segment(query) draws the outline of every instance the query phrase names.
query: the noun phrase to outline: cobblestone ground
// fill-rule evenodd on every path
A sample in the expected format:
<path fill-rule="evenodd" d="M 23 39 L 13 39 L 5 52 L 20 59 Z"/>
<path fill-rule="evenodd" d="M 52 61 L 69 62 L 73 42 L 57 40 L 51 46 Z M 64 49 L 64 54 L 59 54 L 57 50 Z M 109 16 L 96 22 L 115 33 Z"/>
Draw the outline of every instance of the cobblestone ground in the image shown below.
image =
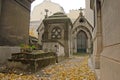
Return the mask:
<path fill-rule="evenodd" d="M 69 59 L 54 65 L 49 66 L 44 69 L 41 71 L 35 74 L 31 75 L 24 75 L 8 74 L 4 74 L 0 73 L 0 80 L 97 80 L 95 79 L 95 75 L 94 73 L 88 66 L 88 57 L 74 57 L 71 59 Z"/>

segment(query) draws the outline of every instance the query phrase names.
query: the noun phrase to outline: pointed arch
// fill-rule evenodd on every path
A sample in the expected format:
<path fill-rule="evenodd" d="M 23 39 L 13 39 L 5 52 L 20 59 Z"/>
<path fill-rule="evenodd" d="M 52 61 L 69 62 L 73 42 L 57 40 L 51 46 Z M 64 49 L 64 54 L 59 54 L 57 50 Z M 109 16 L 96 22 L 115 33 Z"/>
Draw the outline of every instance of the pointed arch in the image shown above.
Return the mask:
<path fill-rule="evenodd" d="M 79 26 L 75 28 L 74 27 L 72 34 L 73 32 L 73 52 L 76 53 L 80 53 L 78 52 L 82 53 L 80 52 L 88 53 L 92 53 L 92 34 L 89 29 L 84 26 Z M 82 39 L 81 40 L 81 38 L 82 38 Z"/>

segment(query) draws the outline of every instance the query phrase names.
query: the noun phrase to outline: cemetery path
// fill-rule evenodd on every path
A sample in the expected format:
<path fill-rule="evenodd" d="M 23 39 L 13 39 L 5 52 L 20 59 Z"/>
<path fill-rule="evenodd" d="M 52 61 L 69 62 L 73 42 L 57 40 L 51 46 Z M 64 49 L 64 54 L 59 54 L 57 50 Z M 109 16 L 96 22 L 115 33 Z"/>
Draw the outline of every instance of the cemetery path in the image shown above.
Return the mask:
<path fill-rule="evenodd" d="M 66 59 L 66 60 L 61 62 L 54 65 L 51 65 L 41 70 L 41 71 L 34 74 L 28 75 L 22 75 L 10 74 L 6 74 L 0 73 L 0 80 L 96 80 L 95 77 L 95 73 L 89 68 L 88 63 L 88 57 L 81 57 L 75 56 L 70 59 Z"/>
<path fill-rule="evenodd" d="M 42 72 L 41 76 L 42 80 L 95 80 L 95 75 L 93 71 L 89 68 L 88 63 L 88 57 L 81 57 L 75 56 L 70 59 L 68 59 L 64 61 L 54 65 L 52 65 L 42 70 Z"/>

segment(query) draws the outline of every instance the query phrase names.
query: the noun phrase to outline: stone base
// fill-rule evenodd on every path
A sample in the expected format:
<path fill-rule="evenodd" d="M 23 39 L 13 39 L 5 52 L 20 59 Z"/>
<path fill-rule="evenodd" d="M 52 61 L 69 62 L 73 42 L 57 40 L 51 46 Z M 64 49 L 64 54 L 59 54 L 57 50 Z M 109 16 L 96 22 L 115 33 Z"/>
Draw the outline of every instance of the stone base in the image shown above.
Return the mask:
<path fill-rule="evenodd" d="M 58 56 L 58 62 L 60 62 L 66 59 L 65 58 L 64 56 L 63 56 Z"/>
<path fill-rule="evenodd" d="M 42 68 L 43 68 L 51 64 L 54 64 L 56 61 L 55 53 L 53 52 L 45 53 L 41 53 L 39 51 L 37 52 L 36 52 L 32 53 L 34 52 L 30 53 L 14 53 L 12 54 L 12 58 L 8 60 L 12 62 L 20 63 L 24 66 L 21 67 L 26 67 L 26 69 L 22 71 L 32 72 L 36 72 Z"/>
<path fill-rule="evenodd" d="M 16 47 L 4 46 L 0 46 L 0 64 L 2 64 L 6 62 L 10 57 L 11 59 L 11 55 L 12 53 L 16 53 L 20 52 L 20 47 Z"/>
<path fill-rule="evenodd" d="M 24 66 L 21 67 L 25 67 L 27 68 L 23 71 L 28 72 L 34 72 L 32 73 L 36 72 L 45 67 L 52 64 L 55 64 L 55 57 L 45 57 L 47 58 L 34 59 L 30 59 L 26 60 L 28 59 L 18 60 L 14 60 L 10 59 L 9 61 L 13 62 L 20 63 Z"/>
<path fill-rule="evenodd" d="M 100 69 L 100 57 L 95 55 L 93 55 L 93 65 L 95 69 Z"/>
<path fill-rule="evenodd" d="M 95 72 L 97 80 L 100 80 L 100 69 L 95 69 Z"/>

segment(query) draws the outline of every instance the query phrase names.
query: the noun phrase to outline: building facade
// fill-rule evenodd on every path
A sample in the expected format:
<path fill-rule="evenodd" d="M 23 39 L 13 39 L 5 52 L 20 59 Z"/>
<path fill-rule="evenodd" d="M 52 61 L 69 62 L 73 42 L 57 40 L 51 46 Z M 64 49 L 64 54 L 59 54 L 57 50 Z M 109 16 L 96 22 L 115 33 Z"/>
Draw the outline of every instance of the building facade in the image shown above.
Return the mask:
<path fill-rule="evenodd" d="M 85 11 L 85 17 L 94 28 L 94 12 L 90 7 L 90 0 L 85 0 L 85 3 L 86 7 L 84 13 Z"/>
<path fill-rule="evenodd" d="M 91 0 L 91 6 L 90 6 L 93 10 L 95 13 L 95 26 L 93 35 L 94 37 L 94 53 L 93 57 L 94 57 L 93 61 L 95 61 L 97 65 L 96 66 L 100 68 L 100 80 L 119 80 L 120 78 L 120 68 L 119 70 L 120 66 L 120 57 L 119 52 L 120 54 L 120 48 L 119 50 L 120 46 L 120 30 L 119 32 L 120 28 L 119 26 L 120 24 L 120 17 L 119 19 L 120 14 L 120 10 L 119 6 L 120 0 L 112 1 L 114 0 Z M 96 56 L 96 60 L 95 58 Z"/>
<path fill-rule="evenodd" d="M 72 45 L 73 53 L 91 53 L 92 45 L 92 35 L 93 27 L 92 26 L 87 20 L 83 14 L 83 12 L 80 12 L 78 17 L 73 24 L 72 33 L 71 31 L 72 35 L 71 37 L 72 39 Z"/>

